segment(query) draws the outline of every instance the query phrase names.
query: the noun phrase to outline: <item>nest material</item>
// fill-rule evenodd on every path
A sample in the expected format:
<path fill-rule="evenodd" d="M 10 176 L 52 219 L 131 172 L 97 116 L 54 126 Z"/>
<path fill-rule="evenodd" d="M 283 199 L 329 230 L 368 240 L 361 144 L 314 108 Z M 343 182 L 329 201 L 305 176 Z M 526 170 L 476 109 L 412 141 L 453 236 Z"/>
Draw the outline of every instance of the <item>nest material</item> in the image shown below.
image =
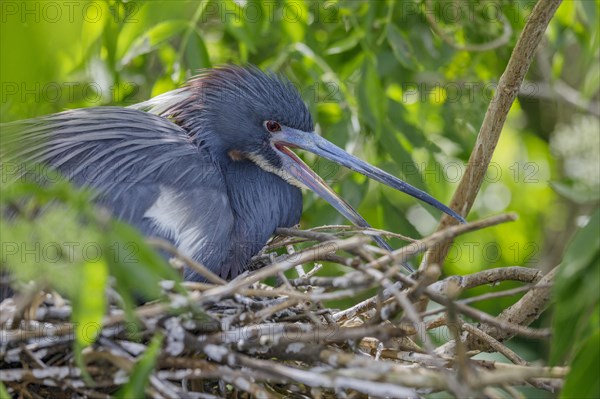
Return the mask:
<path fill-rule="evenodd" d="M 440 273 L 436 265 L 429 265 L 410 278 L 401 272 L 406 259 L 456 235 L 514 219 L 510 214 L 487 220 L 449 228 L 387 255 L 369 244 L 364 231 L 346 230 L 340 227 L 307 231 L 283 229 L 267 249 L 286 248 L 288 254 L 257 257 L 256 262 L 264 267 L 226 283 L 183 256 L 178 258 L 205 274 L 209 283 L 186 283 L 187 295 L 171 291 L 173 283 L 163 282 L 168 301 L 144 304 L 135 310 L 139 323 L 128 322 L 121 308 L 112 304 L 95 343 L 82 351 L 90 381 L 75 364 L 74 328 L 69 322 L 71 311 L 70 303 L 54 293 L 21 294 L 2 303 L 0 379 L 13 396 L 33 398 L 111 397 L 125 384 L 153 336 L 163 335 L 161 351 L 146 388 L 146 395 L 153 398 L 274 397 L 416 397 L 443 390 L 457 397 L 520 395 L 514 388 L 524 384 L 551 391 L 560 389 L 566 368 L 531 365 L 502 343 L 516 335 L 547 340 L 549 331 L 527 327 L 548 305 L 553 272 L 543 277 L 538 270 L 520 267 L 501 268 L 437 281 Z M 520 300 L 496 317 L 480 311 L 469 304 L 480 300 L 526 292 Z M 462 290 L 507 280 L 523 282 L 524 286 L 464 300 L 457 299 Z M 334 309 L 324 305 L 332 300 L 353 298 L 371 289 L 374 295 L 347 309 Z M 317 276 L 322 261 L 337 263 L 351 270 L 339 277 Z M 481 351 L 502 353 L 510 362 L 473 359 Z M 267 277 L 278 278 L 276 288 L 260 282 Z M 297 278 L 287 278 L 283 272 L 296 267 Z M 315 241 L 319 242 L 300 251 L 298 247 Z"/>

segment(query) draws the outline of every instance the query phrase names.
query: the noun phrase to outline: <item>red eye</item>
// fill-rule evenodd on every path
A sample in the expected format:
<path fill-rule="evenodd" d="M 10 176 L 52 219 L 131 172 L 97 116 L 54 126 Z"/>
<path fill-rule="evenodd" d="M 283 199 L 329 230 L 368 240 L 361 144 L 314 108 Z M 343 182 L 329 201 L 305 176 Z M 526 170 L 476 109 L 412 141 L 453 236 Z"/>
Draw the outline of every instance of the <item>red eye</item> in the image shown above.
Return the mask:
<path fill-rule="evenodd" d="M 265 126 L 268 131 L 272 133 L 278 132 L 281 131 L 281 126 L 278 122 L 270 120 L 265 122 Z"/>

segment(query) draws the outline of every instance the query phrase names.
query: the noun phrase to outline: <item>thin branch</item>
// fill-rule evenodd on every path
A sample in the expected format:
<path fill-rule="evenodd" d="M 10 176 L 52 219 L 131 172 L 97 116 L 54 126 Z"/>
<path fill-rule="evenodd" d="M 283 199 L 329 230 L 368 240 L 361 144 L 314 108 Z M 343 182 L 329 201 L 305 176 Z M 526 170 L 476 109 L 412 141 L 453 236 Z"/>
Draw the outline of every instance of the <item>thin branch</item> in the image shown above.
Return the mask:
<path fill-rule="evenodd" d="M 493 337 L 476 327 L 465 322 L 462 327 L 466 331 L 480 339 L 496 351 L 502 354 L 515 364 L 522 365 L 528 365 L 528 363 L 513 351 L 501 343 Z"/>
<path fill-rule="evenodd" d="M 309 262 L 319 258 L 324 253 L 332 253 L 341 250 L 347 250 L 357 248 L 369 240 L 363 237 L 353 237 L 348 239 L 326 242 L 304 250 L 292 256 L 287 257 L 281 261 L 263 268 L 256 272 L 244 278 L 234 280 L 223 286 L 213 288 L 205 292 L 203 298 L 218 298 L 232 294 L 239 289 L 266 278 L 288 270 L 299 264 Z"/>
<path fill-rule="evenodd" d="M 227 281 L 223 279 L 201 264 L 195 261 L 189 257 L 181 253 L 178 248 L 169 242 L 163 239 L 154 238 L 150 238 L 145 241 L 154 248 L 165 250 L 183 262 L 193 270 L 211 283 L 222 285 L 227 283 Z"/>
<path fill-rule="evenodd" d="M 554 268 L 540 280 L 535 286 L 539 289 L 532 290 L 525 294 L 518 302 L 506 309 L 498 316 L 497 320 L 502 321 L 508 321 L 525 326 L 529 325 L 543 313 L 551 302 L 551 289 L 554 278 L 559 268 Z M 515 336 L 512 332 L 499 329 L 492 325 L 485 323 L 479 328 L 484 332 L 489 335 L 502 342 L 507 340 Z M 475 349 L 486 350 L 488 346 L 473 342 L 471 348 Z"/>

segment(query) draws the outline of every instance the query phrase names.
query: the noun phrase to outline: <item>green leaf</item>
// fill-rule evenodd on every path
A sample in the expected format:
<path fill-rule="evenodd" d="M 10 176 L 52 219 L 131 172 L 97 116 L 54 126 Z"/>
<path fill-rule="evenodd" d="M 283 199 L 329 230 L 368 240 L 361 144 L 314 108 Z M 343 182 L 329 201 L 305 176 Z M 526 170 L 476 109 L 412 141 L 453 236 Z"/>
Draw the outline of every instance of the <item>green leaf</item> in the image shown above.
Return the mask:
<path fill-rule="evenodd" d="M 400 132 L 410 143 L 414 147 L 423 147 L 427 145 L 427 143 L 424 137 L 423 131 L 421 126 L 417 126 L 408 121 L 409 115 L 404 105 L 395 101 L 389 101 L 390 107 L 389 118 L 396 130 Z"/>
<path fill-rule="evenodd" d="M 366 57 L 362 69 L 362 77 L 358 89 L 358 96 L 361 115 L 374 130 L 377 137 L 381 137 L 383 123 L 387 110 L 387 97 L 384 92 L 375 64 L 375 60 L 371 57 Z"/>
<path fill-rule="evenodd" d="M 339 54 L 352 49 L 357 45 L 364 36 L 364 32 L 362 30 L 354 29 L 351 34 L 344 38 L 330 45 L 324 53 L 328 55 Z"/>
<path fill-rule="evenodd" d="M 390 231 L 397 232 L 401 232 L 406 235 L 412 237 L 418 237 L 419 233 L 406 217 L 406 211 L 400 207 L 397 203 L 390 201 L 386 195 L 383 192 L 380 198 L 380 202 L 383 212 L 383 222 L 384 220 L 383 228 Z M 404 245 L 394 239 L 394 245 Z"/>
<path fill-rule="evenodd" d="M 148 53 L 152 51 L 163 42 L 170 39 L 183 30 L 188 26 L 188 22 L 183 20 L 172 20 L 159 23 L 148 30 L 142 35 L 135 40 L 121 60 L 121 64 L 124 65 L 128 64 L 132 59 L 140 55 Z"/>
<path fill-rule="evenodd" d="M 116 397 L 125 399 L 146 397 L 145 392 L 146 387 L 151 374 L 154 368 L 159 354 L 163 339 L 162 335 L 158 334 L 153 337 L 153 338 L 148 348 L 134 367 L 131 373 L 128 383 L 117 393 Z"/>
<path fill-rule="evenodd" d="M 414 59 L 414 51 L 411 46 L 409 41 L 405 37 L 403 33 L 394 25 L 390 23 L 388 30 L 388 34 L 387 38 L 389 43 L 396 58 L 400 64 L 406 68 L 411 69 L 416 69 L 417 65 Z"/>
<path fill-rule="evenodd" d="M 10 397 L 6 388 L 2 382 L 0 382 L 0 398 L 10 398 Z"/>
<path fill-rule="evenodd" d="M 369 183 L 369 179 L 361 177 L 353 176 L 353 178 L 344 178 L 341 182 L 341 196 L 350 204 L 355 208 L 357 208 L 365 198 L 367 194 L 368 190 Z M 357 181 L 358 179 L 362 180 L 361 182 Z"/>
<path fill-rule="evenodd" d="M 571 365 L 571 372 L 567 375 L 564 387 L 561 393 L 560 398 L 568 399 L 573 398 L 586 398 L 595 399 L 600 397 L 600 379 L 597 378 L 600 373 L 600 330 L 597 330 L 594 334 L 588 337 L 575 357 Z"/>
<path fill-rule="evenodd" d="M 188 68 L 194 71 L 201 68 L 208 68 L 212 66 L 207 48 L 204 40 L 197 31 L 191 35 L 187 45 L 185 54 L 186 54 L 187 63 Z"/>
<path fill-rule="evenodd" d="M 551 361 L 555 365 L 569 359 L 571 355 L 590 334 L 598 330 L 598 323 L 589 315 L 597 308 L 600 301 L 600 283 L 597 277 L 600 273 L 600 213 L 598 209 L 592 216 L 587 225 L 576 233 L 569 245 L 555 280 L 554 294 L 556 302 L 553 324 L 554 328 Z"/>
<path fill-rule="evenodd" d="M 111 223 L 110 235 L 106 244 L 108 255 L 108 262 L 111 274 L 115 276 L 117 283 L 117 290 L 127 302 L 132 303 L 132 295 L 141 296 L 148 300 L 158 298 L 161 293 L 159 282 L 164 279 L 171 280 L 178 282 L 180 278 L 173 268 L 169 266 L 162 256 L 145 243 L 144 239 L 136 229 L 125 223 L 116 220 Z"/>
<path fill-rule="evenodd" d="M 97 335 L 101 329 L 106 307 L 106 301 L 105 290 L 108 279 L 108 266 L 103 258 L 93 262 L 89 261 L 85 262 L 82 267 L 82 271 L 77 290 L 77 297 L 73 302 L 73 309 L 72 320 L 76 326 L 75 333 L 75 338 L 78 344 L 82 347 L 90 345 L 97 339 Z"/>

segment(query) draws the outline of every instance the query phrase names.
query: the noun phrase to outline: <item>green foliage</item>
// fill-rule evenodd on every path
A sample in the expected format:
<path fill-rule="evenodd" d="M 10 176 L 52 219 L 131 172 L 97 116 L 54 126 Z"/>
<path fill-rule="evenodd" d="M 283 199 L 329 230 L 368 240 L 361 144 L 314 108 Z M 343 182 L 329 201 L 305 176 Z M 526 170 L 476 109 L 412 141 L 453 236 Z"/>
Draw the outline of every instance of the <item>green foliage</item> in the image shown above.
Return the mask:
<path fill-rule="evenodd" d="M 102 320 L 106 310 L 106 300 L 105 291 L 108 275 L 108 267 L 104 259 L 99 260 L 85 261 L 81 268 L 81 279 L 79 279 L 80 286 L 76 288 L 77 297 L 73 298 L 73 312 L 72 319 L 76 326 L 75 336 L 77 344 L 81 346 L 89 345 L 95 341 L 102 325 Z"/>
<path fill-rule="evenodd" d="M 124 223 L 111 219 L 106 211 L 93 205 L 91 192 L 75 189 L 67 182 L 55 174 L 48 172 L 48 182 L 40 184 L 24 180 L 14 180 L 3 174 L 2 179 L 7 182 L 0 190 L 0 208 L 3 215 L 12 214 L 10 218 L 2 217 L 0 223 L 2 234 L 2 255 L 3 264 L 15 279 L 21 281 L 34 280 L 43 287 L 51 287 L 73 300 L 73 321 L 76 325 L 76 342 L 84 346 L 95 341 L 97 333 L 100 329 L 106 305 L 105 292 L 109 274 L 117 279 L 115 286 L 123 299 L 126 309 L 131 309 L 135 303 L 135 296 L 150 299 L 160 297 L 159 281 L 166 279 L 178 281 L 180 277 L 156 252 L 145 243 L 139 232 Z"/>
<path fill-rule="evenodd" d="M 556 278 L 554 293 L 556 304 L 553 319 L 553 336 L 551 360 L 554 364 L 567 363 L 571 365 L 571 371 L 567 377 L 564 389 L 561 393 L 561 398 L 596 398 L 600 396 L 600 383 L 597 377 L 600 372 L 600 305 L 600 230 L 600 211 L 596 211 L 585 227 L 578 231 L 568 247 Z"/>
<path fill-rule="evenodd" d="M 585 340 L 582 345 L 571 364 L 572 369 L 567 377 L 564 388 L 561 392 L 560 397 L 565 399 L 576 398 L 587 398 L 592 399 L 600 397 L 600 381 L 597 377 L 600 372 L 600 358 L 598 355 L 600 352 L 600 330 L 596 328 L 596 331 Z"/>
<path fill-rule="evenodd" d="M 6 389 L 6 388 L 2 382 L 0 382 L 0 398 L 8 398 L 10 397 Z"/>
<path fill-rule="evenodd" d="M 572 358 L 574 352 L 581 363 L 587 361 L 583 352 L 589 350 L 589 346 L 598 345 L 597 338 L 600 331 L 600 282 L 598 278 L 600 273 L 600 211 L 596 211 L 586 226 L 576 233 L 567 250 L 557 276 L 554 291 L 556 303 L 553 322 L 554 326 L 554 333 L 551 359 L 555 365 Z M 596 379 L 598 367 L 578 370 L 589 377 L 590 381 Z M 595 351 L 593 356 L 597 357 L 599 352 Z M 577 375 L 568 378 L 579 379 Z"/>

